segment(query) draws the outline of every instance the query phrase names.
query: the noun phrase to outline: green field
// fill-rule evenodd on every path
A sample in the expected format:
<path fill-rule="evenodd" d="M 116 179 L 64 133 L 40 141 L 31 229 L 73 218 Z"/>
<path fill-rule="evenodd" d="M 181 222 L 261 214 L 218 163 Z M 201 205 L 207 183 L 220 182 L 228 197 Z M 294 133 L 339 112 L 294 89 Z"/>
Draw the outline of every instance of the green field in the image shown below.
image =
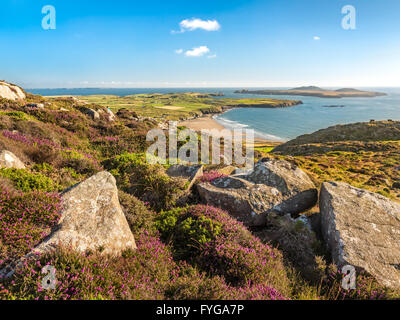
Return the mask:
<path fill-rule="evenodd" d="M 299 101 L 291 100 L 269 99 L 243 99 L 213 98 L 214 94 L 185 93 L 173 94 L 155 94 L 141 94 L 122 97 L 113 95 L 75 96 L 80 100 L 92 104 L 97 104 L 103 106 L 108 107 L 115 112 L 122 108 L 127 108 L 133 110 L 140 116 L 173 120 L 183 120 L 211 113 L 218 113 L 230 108 L 239 107 L 253 107 L 272 108 L 293 106 L 299 103 Z"/>

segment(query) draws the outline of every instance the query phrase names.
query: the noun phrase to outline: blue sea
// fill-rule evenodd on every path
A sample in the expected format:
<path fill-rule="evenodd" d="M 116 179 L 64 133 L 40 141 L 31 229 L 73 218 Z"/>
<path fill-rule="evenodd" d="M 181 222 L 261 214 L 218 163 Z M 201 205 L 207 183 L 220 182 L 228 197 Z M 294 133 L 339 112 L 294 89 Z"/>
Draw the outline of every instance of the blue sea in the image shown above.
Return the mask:
<path fill-rule="evenodd" d="M 302 105 L 286 108 L 273 109 L 251 108 L 233 109 L 214 117 L 216 121 L 228 128 L 243 128 L 254 129 L 257 136 L 278 141 L 285 141 L 301 135 L 334 125 L 375 120 L 400 120 L 400 88 L 358 88 L 358 89 L 383 92 L 387 93 L 387 96 L 371 98 L 343 98 L 339 99 L 295 96 L 281 96 L 238 94 L 234 93 L 235 90 L 244 88 L 165 88 L 111 89 L 89 88 L 81 88 L 79 89 L 31 89 L 26 91 L 36 94 L 45 95 L 92 95 L 105 94 L 122 96 L 135 94 L 148 93 L 195 92 L 223 92 L 226 98 L 263 98 L 294 99 L 303 101 Z M 287 88 L 253 88 L 257 89 L 289 89 Z M 334 105 L 344 107 L 325 107 Z"/>

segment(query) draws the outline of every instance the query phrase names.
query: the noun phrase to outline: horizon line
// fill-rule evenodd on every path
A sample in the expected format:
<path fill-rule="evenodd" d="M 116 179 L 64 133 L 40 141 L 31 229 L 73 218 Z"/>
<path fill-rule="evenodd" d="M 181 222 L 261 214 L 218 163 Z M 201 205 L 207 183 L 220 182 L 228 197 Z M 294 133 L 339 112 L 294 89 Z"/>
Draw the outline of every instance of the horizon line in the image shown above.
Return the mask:
<path fill-rule="evenodd" d="M 226 89 L 234 89 L 241 88 L 245 89 L 250 88 L 289 88 L 300 87 L 295 85 L 293 86 L 175 86 L 171 87 L 155 86 L 126 87 L 38 87 L 24 88 L 24 90 L 61 90 L 61 89 L 65 90 L 84 89 L 192 89 L 198 89 L 202 88 L 207 89 L 219 89 L 223 88 Z M 323 88 L 400 88 L 400 86 L 395 86 L 391 85 L 383 86 L 384 85 L 374 86 L 370 85 L 366 86 L 365 85 L 361 86 L 349 86 L 317 86 Z"/>

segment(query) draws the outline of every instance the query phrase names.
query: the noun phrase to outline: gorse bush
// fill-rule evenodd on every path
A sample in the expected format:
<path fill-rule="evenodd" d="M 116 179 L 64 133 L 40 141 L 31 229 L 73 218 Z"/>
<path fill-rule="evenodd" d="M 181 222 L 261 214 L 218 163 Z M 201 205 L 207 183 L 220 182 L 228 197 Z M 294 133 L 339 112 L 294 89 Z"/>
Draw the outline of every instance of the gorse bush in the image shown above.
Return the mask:
<path fill-rule="evenodd" d="M 0 111 L 0 115 L 6 115 L 12 118 L 20 120 L 29 120 L 29 116 L 25 113 L 20 111 L 7 111 L 9 112 L 4 111 Z"/>
<path fill-rule="evenodd" d="M 18 189 L 25 192 L 36 190 L 50 192 L 54 191 L 58 191 L 59 187 L 53 180 L 45 176 L 40 173 L 32 173 L 25 169 L 3 168 L 0 171 L 0 176 L 8 179 L 12 181 L 13 185 Z"/>
<path fill-rule="evenodd" d="M 216 239 L 219 234 L 221 234 L 222 226 L 220 223 L 206 216 L 193 216 L 188 209 L 177 208 L 167 211 L 163 211 L 157 216 L 155 225 L 160 232 L 162 237 L 166 242 L 173 240 L 176 255 L 181 259 L 192 257 L 193 251 L 199 251 L 200 247 L 211 241 Z"/>

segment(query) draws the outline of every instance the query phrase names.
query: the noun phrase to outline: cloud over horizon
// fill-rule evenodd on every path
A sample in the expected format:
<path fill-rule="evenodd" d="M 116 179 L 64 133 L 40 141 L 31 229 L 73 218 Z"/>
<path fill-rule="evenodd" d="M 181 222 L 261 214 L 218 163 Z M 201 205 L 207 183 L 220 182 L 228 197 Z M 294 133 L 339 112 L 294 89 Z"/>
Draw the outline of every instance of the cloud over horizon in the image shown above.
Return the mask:
<path fill-rule="evenodd" d="M 204 20 L 196 18 L 191 18 L 193 19 L 186 19 L 182 21 L 179 23 L 180 27 L 180 31 L 172 31 L 173 34 L 178 33 L 182 33 L 188 31 L 193 31 L 199 29 L 201 29 L 207 31 L 218 31 L 221 27 L 217 20 Z"/>
<path fill-rule="evenodd" d="M 210 52 L 210 49 L 206 46 L 200 46 L 195 48 L 194 48 L 185 52 L 185 55 L 189 57 L 200 57 Z"/>

